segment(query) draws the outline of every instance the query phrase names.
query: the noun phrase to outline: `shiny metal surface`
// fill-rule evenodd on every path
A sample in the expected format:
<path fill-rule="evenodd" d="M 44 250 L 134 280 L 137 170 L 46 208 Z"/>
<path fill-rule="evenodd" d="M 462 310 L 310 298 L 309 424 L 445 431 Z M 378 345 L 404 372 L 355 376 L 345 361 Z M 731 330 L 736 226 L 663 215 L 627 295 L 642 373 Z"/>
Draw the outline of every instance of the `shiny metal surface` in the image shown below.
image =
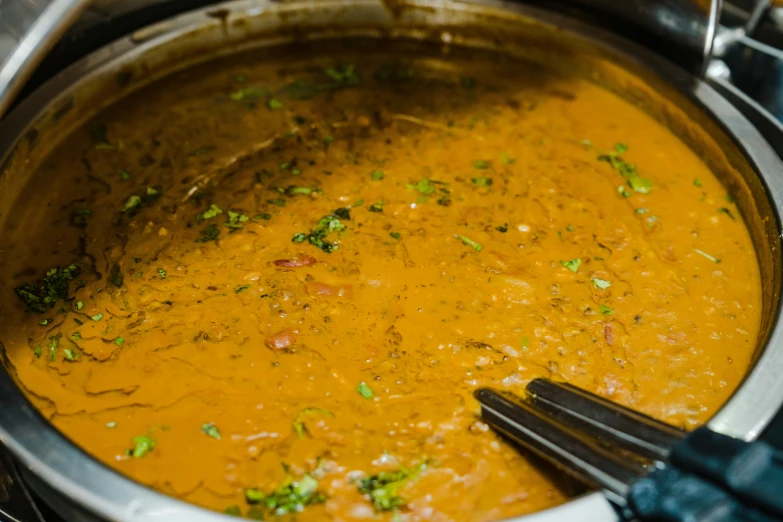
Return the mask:
<path fill-rule="evenodd" d="M 90 0 L 13 0 L 0 3 L 0 64 L 0 116 L 4 113 L 22 86 L 46 52 L 50 50 L 60 37 L 86 7 Z"/>
<path fill-rule="evenodd" d="M 611 502 L 621 508 L 626 508 L 626 499 L 634 482 L 645 475 L 646 469 L 635 460 L 626 459 L 600 447 L 588 438 L 560 423 L 528 402 L 511 394 L 485 388 L 475 391 L 475 398 L 481 403 L 482 419 L 505 436 L 548 461 L 563 471 L 572 475 L 583 482 L 600 488 Z"/>
<path fill-rule="evenodd" d="M 609 444 L 629 451 L 647 459 L 665 461 L 674 445 L 681 441 L 686 433 L 669 425 L 568 384 L 539 378 L 530 382 L 526 389 L 531 404 L 567 425 Z"/>
<path fill-rule="evenodd" d="M 757 130 L 710 86 L 654 54 L 622 38 L 550 12 L 523 5 L 482 0 L 398 0 L 393 12 L 380 0 L 303 0 L 280 3 L 263 0 L 244 0 L 220 4 L 229 13 L 226 19 L 207 15 L 207 8 L 147 27 L 84 58 L 42 86 L 0 122 L 0 156 L 6 160 L 6 169 L 0 175 L 0 223 L 9 218 L 6 211 L 15 199 L 30 167 L 95 108 L 122 96 L 170 70 L 241 48 L 348 35 L 379 36 L 435 40 L 444 44 L 490 49 L 527 59 L 560 66 L 569 71 L 596 72 L 596 81 L 634 102 L 670 128 L 708 163 L 732 192 L 754 238 L 764 282 L 764 310 L 757 363 L 749 378 L 710 425 L 714 429 L 747 439 L 754 438 L 783 402 L 783 331 L 777 323 L 780 308 L 781 270 L 780 212 L 783 207 L 783 164 Z M 0 372 L 0 442 L 12 451 L 32 487 L 69 520 L 203 522 L 232 519 L 176 500 L 134 483 L 97 462 L 64 437 L 36 412 L 5 371 Z M 545 522 L 561 520 L 614 521 L 613 511 L 600 494 L 592 494 L 551 510 L 531 516 L 530 520 Z M 130 84 L 117 85 L 119 72 L 132 78 Z"/>
<path fill-rule="evenodd" d="M 597 22 L 616 33 L 627 37 L 667 57 L 693 74 L 699 76 L 703 73 L 709 61 L 721 6 L 722 0 L 577 0 L 571 0 L 576 4 L 585 9 L 587 13 L 598 13 L 601 18 Z"/>

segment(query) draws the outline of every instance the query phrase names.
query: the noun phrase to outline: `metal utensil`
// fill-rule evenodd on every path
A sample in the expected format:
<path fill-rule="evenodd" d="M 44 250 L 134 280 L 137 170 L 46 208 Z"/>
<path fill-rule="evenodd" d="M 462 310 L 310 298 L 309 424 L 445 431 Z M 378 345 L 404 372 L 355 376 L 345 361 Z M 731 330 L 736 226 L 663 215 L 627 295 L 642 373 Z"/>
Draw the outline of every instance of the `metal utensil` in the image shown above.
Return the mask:
<path fill-rule="evenodd" d="M 666 424 L 570 385 L 537 378 L 527 386 L 529 400 L 489 389 L 480 389 L 474 394 L 481 404 L 483 419 L 501 433 L 587 484 L 599 487 L 627 520 L 660 520 L 676 522 L 724 522 L 747 521 L 765 522 L 783 519 L 783 454 L 762 441 L 750 443 L 701 428 L 688 434 Z"/>

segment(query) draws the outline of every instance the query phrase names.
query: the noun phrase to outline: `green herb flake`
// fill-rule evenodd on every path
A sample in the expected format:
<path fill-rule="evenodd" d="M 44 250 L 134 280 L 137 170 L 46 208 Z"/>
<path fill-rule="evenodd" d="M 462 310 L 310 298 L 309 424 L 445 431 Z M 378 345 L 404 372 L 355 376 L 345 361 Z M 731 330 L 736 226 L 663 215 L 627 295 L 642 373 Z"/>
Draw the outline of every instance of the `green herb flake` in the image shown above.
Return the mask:
<path fill-rule="evenodd" d="M 243 285 L 239 286 L 235 289 L 235 293 L 238 294 L 247 290 L 251 288 L 251 285 L 247 284 L 248 285 Z"/>
<path fill-rule="evenodd" d="M 167 272 L 162 268 L 158 268 L 157 270 L 158 274 L 161 279 L 166 279 L 167 277 Z"/>
<path fill-rule="evenodd" d="M 122 346 L 124 342 L 124 340 L 122 337 L 118 337 L 113 340 L 114 344 L 118 346 Z"/>
<path fill-rule="evenodd" d="M 611 308 L 607 306 L 603 305 L 599 305 L 599 312 L 603 315 L 613 315 L 615 311 Z"/>
<path fill-rule="evenodd" d="M 485 170 L 490 168 L 491 166 L 491 162 L 486 160 L 475 160 L 473 163 L 473 167 L 476 169 L 481 170 Z"/>
<path fill-rule="evenodd" d="M 141 458 L 154 449 L 155 445 L 156 445 L 154 440 L 147 436 L 138 436 L 133 438 L 134 447 L 130 451 L 130 455 L 135 458 Z"/>
<path fill-rule="evenodd" d="M 374 170 L 371 174 L 371 179 L 374 181 L 379 181 L 384 179 L 384 172 L 380 170 Z"/>
<path fill-rule="evenodd" d="M 406 500 L 399 495 L 399 489 L 404 485 L 405 481 L 415 477 L 427 467 L 426 461 L 412 470 L 402 468 L 396 471 L 385 471 L 361 479 L 357 482 L 357 486 L 359 493 L 369 495 L 374 507 L 378 511 L 385 511 L 394 510 L 406 504 Z"/>
<path fill-rule="evenodd" d="M 75 341 L 83 339 L 82 338 L 80 332 L 73 332 L 75 333 L 71 334 L 71 339 Z"/>
<path fill-rule="evenodd" d="M 49 360 L 54 361 L 56 357 L 56 349 L 58 348 L 59 344 L 62 335 L 63 334 L 59 333 L 49 338 L 50 342 L 48 346 L 50 350 L 49 355 Z"/>
<path fill-rule="evenodd" d="M 195 242 L 201 243 L 205 243 L 211 241 L 217 240 L 220 234 L 220 231 L 217 226 L 213 223 L 204 228 L 201 233 L 200 237 L 195 239 Z"/>
<path fill-rule="evenodd" d="M 74 322 L 78 325 L 80 326 L 84 324 L 82 321 L 77 318 L 73 318 Z"/>
<path fill-rule="evenodd" d="M 636 192 L 643 194 L 649 194 L 652 187 L 652 182 L 650 179 L 635 175 L 628 178 L 628 183 L 631 188 Z"/>
<path fill-rule="evenodd" d="M 64 268 L 57 267 L 47 270 L 42 280 L 32 283 L 25 283 L 14 288 L 14 291 L 19 298 L 26 306 L 26 311 L 32 311 L 43 314 L 46 310 L 54 307 L 58 299 L 67 299 L 69 295 L 69 282 L 79 275 L 80 270 L 75 264 L 71 264 Z"/>
<path fill-rule="evenodd" d="M 297 433 L 298 438 L 303 439 L 307 431 L 305 423 L 305 418 L 317 415 L 321 415 L 330 417 L 334 416 L 332 412 L 325 409 L 313 407 L 308 407 L 301 411 L 296 417 L 293 422 L 293 428 L 295 433 Z"/>
<path fill-rule="evenodd" d="M 498 232 L 505 233 L 508 231 L 508 223 L 504 223 L 503 225 L 496 226 L 495 228 Z"/>
<path fill-rule="evenodd" d="M 279 100 L 275 98 L 271 98 L 267 100 L 267 105 L 268 109 L 273 110 L 278 110 L 283 108 L 283 103 Z"/>
<path fill-rule="evenodd" d="M 493 182 L 494 181 L 490 178 L 486 177 L 475 177 L 471 179 L 472 183 L 478 186 L 483 187 L 488 187 L 492 186 Z"/>
<path fill-rule="evenodd" d="M 323 145 L 328 148 L 330 144 L 334 141 L 334 137 L 331 135 L 327 135 L 322 141 Z"/>
<path fill-rule="evenodd" d="M 225 226 L 231 229 L 235 230 L 243 228 L 245 222 L 249 220 L 248 216 L 243 214 L 231 211 L 227 211 L 228 220 L 225 222 Z"/>
<path fill-rule="evenodd" d="M 696 187 L 701 188 L 702 186 L 702 182 L 697 178 L 696 177 L 693 181 L 693 185 Z"/>
<path fill-rule="evenodd" d="M 425 178 L 420 180 L 415 184 L 407 184 L 407 188 L 410 190 L 414 190 L 418 191 L 421 195 L 429 195 L 435 192 L 436 186 L 434 182 L 429 179 Z"/>
<path fill-rule="evenodd" d="M 374 396 L 373 392 L 370 388 L 365 382 L 362 382 L 357 386 L 356 390 L 363 398 L 368 399 L 372 399 Z"/>
<path fill-rule="evenodd" d="M 611 286 L 611 282 L 598 278 L 594 278 L 593 277 L 592 282 L 596 288 L 603 290 L 607 289 Z"/>
<path fill-rule="evenodd" d="M 331 214 L 322 217 L 308 234 L 298 233 L 293 236 L 292 241 L 296 243 L 302 243 L 306 241 L 327 253 L 330 253 L 338 248 L 335 244 L 324 240 L 328 234 L 343 231 L 347 227 L 340 221 L 345 220 L 350 220 L 350 210 L 347 208 L 338 208 Z"/>
<path fill-rule="evenodd" d="M 237 101 L 243 101 L 247 100 L 254 99 L 266 96 L 269 92 L 265 89 L 260 87 L 249 87 L 247 88 L 241 89 L 233 92 L 229 95 L 232 100 Z"/>
<path fill-rule="evenodd" d="M 70 361 L 68 362 L 73 362 L 78 360 L 78 354 L 74 352 L 70 349 L 63 349 L 64 356 L 65 360 Z"/>
<path fill-rule="evenodd" d="M 476 252 L 480 252 L 483 248 L 480 244 L 470 239 L 465 236 L 454 234 L 454 238 L 461 240 L 464 244 L 473 248 Z"/>
<path fill-rule="evenodd" d="M 120 175 L 120 179 L 123 181 L 130 179 L 131 175 L 129 171 L 122 169 L 118 169 L 118 174 Z"/>
<path fill-rule="evenodd" d="M 34 355 L 36 358 L 40 358 L 42 354 L 42 349 L 41 345 L 36 345 L 34 349 Z"/>
<path fill-rule="evenodd" d="M 325 495 L 317 491 L 319 483 L 316 479 L 309 475 L 305 475 L 300 479 L 295 481 L 289 476 L 285 483 L 269 494 L 265 494 L 257 489 L 249 489 L 244 492 L 247 503 L 255 506 L 250 510 L 257 509 L 257 519 L 261 520 L 265 518 L 261 509 L 269 509 L 270 515 L 278 517 L 288 514 L 302 512 L 307 505 L 322 503 L 327 499 Z M 248 516 L 254 515 L 249 510 Z"/>
<path fill-rule="evenodd" d="M 389 235 L 396 240 L 400 240 L 401 238 L 401 236 L 399 232 L 390 232 Z"/>
<path fill-rule="evenodd" d="M 284 207 L 286 204 L 286 200 L 279 198 L 273 198 L 275 199 L 270 199 L 266 201 L 269 203 L 277 206 Z"/>
<path fill-rule="evenodd" d="M 201 426 L 201 431 L 210 437 L 217 440 L 221 440 L 221 435 L 217 427 L 212 423 L 206 423 Z"/>
<path fill-rule="evenodd" d="M 199 156 L 205 155 L 215 150 L 214 146 L 207 145 L 198 148 L 191 152 L 190 156 L 198 157 Z"/>
<path fill-rule="evenodd" d="M 730 209 L 723 207 L 722 207 L 718 209 L 718 214 L 723 213 L 727 215 L 731 220 L 735 221 L 736 219 Z"/>
<path fill-rule="evenodd" d="M 694 249 L 695 252 L 700 255 L 713 262 L 717 264 L 721 263 L 721 259 L 713 256 L 703 251 L 698 249 Z"/>
<path fill-rule="evenodd" d="M 48 318 L 41 320 L 39 323 L 39 325 L 44 326 L 46 326 L 50 324 L 53 320 L 52 318 Z"/>
<path fill-rule="evenodd" d="M 131 195 L 126 201 L 121 210 L 122 213 L 126 213 L 132 210 L 139 208 L 142 204 L 142 198 L 137 195 Z"/>
<path fill-rule="evenodd" d="M 624 185 L 620 185 L 617 190 L 619 194 L 626 198 L 630 198 L 632 194 L 628 191 Z"/>
<path fill-rule="evenodd" d="M 517 161 L 517 159 L 509 156 L 506 152 L 501 152 L 500 157 L 501 162 L 505 165 L 507 166 L 513 164 Z"/>
<path fill-rule="evenodd" d="M 379 213 L 383 212 L 384 202 L 385 201 L 381 200 L 369 206 L 369 210 L 370 212 Z"/>
<path fill-rule="evenodd" d="M 621 155 L 628 151 L 629 147 L 627 144 L 620 143 L 616 143 L 614 148 L 615 148 L 616 153 Z"/>
<path fill-rule="evenodd" d="M 123 286 L 124 280 L 120 267 L 116 264 L 112 266 L 109 275 L 109 280 L 115 287 L 119 288 Z"/>
<path fill-rule="evenodd" d="M 223 510 L 223 513 L 227 515 L 237 517 L 241 517 L 242 515 L 241 510 L 239 506 L 234 505 L 228 507 Z"/>
<path fill-rule="evenodd" d="M 213 218 L 223 213 L 221 208 L 214 204 L 210 204 L 210 206 L 206 211 L 200 212 L 196 215 L 196 220 L 201 221 Z"/>
<path fill-rule="evenodd" d="M 92 320 L 97 322 L 101 320 L 103 318 L 103 314 L 101 313 L 99 313 L 91 317 Z"/>
<path fill-rule="evenodd" d="M 637 208 L 635 211 L 636 214 L 641 215 L 648 213 L 650 210 L 646 208 Z"/>
<path fill-rule="evenodd" d="M 252 219 L 257 220 L 271 220 L 272 217 L 271 214 L 267 213 L 261 213 L 263 214 L 258 214 Z"/>
<path fill-rule="evenodd" d="M 576 274 L 581 264 L 581 258 L 576 258 L 571 260 L 560 260 L 561 265 L 567 268 Z"/>

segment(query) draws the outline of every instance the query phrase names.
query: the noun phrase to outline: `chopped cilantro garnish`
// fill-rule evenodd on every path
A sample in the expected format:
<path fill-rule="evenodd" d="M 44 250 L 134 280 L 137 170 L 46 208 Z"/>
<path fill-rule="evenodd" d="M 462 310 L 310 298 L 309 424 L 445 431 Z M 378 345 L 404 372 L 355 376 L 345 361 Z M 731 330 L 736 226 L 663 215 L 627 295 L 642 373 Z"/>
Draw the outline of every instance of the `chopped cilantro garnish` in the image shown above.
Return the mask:
<path fill-rule="evenodd" d="M 39 325 L 44 326 L 46 326 L 50 324 L 53 320 L 52 318 L 48 318 L 41 320 L 39 323 Z"/>
<path fill-rule="evenodd" d="M 221 435 L 217 427 L 212 423 L 206 423 L 202 425 L 201 430 L 208 436 L 214 439 L 219 440 L 221 439 Z"/>
<path fill-rule="evenodd" d="M 703 251 L 698 249 L 694 249 L 695 252 L 704 257 L 717 264 L 721 263 L 721 259 L 713 256 Z"/>
<path fill-rule="evenodd" d="M 133 438 L 134 447 L 130 451 L 130 455 L 135 458 L 140 458 L 144 457 L 147 453 L 153 450 L 155 446 L 154 440 L 147 436 L 138 436 Z"/>
<path fill-rule="evenodd" d="M 126 181 L 126 180 L 130 179 L 131 175 L 130 172 L 124 169 L 119 169 L 118 172 L 122 181 Z"/>
<path fill-rule="evenodd" d="M 78 325 L 80 326 L 84 324 L 82 321 L 77 318 L 73 318 L 74 322 Z"/>
<path fill-rule="evenodd" d="M 648 194 L 652 187 L 652 181 L 647 178 L 635 175 L 628 178 L 628 183 L 631 188 L 636 192 L 644 194 Z"/>
<path fill-rule="evenodd" d="M 576 274 L 581 264 L 581 258 L 576 258 L 571 260 L 560 260 L 561 265 L 567 268 Z"/>
<path fill-rule="evenodd" d="M 61 333 L 56 334 L 56 335 L 49 338 L 50 341 L 49 346 L 50 351 L 49 354 L 49 360 L 54 361 L 56 357 L 56 350 L 59 345 L 60 338 L 63 337 Z"/>
<path fill-rule="evenodd" d="M 493 180 L 491 178 L 485 177 L 475 177 L 471 179 L 471 180 L 473 184 L 483 187 L 489 187 L 493 184 Z"/>
<path fill-rule="evenodd" d="M 228 219 L 225 224 L 227 228 L 234 229 L 239 229 L 244 227 L 243 223 L 249 220 L 247 215 L 231 211 L 227 211 Z"/>
<path fill-rule="evenodd" d="M 592 281 L 595 287 L 604 290 L 611 286 L 611 282 L 598 278 L 593 278 Z"/>
<path fill-rule="evenodd" d="M 194 240 L 200 243 L 204 243 L 215 240 L 219 237 L 220 231 L 217 226 L 213 223 L 204 228 L 201 233 L 201 237 Z"/>
<path fill-rule="evenodd" d="M 697 178 L 696 177 L 693 181 L 693 185 L 696 187 L 701 188 L 702 186 L 702 182 Z"/>
<path fill-rule="evenodd" d="M 36 345 L 34 349 L 34 355 L 36 358 L 40 358 L 42 354 L 42 349 L 41 345 Z"/>
<path fill-rule="evenodd" d="M 506 152 L 501 152 L 500 156 L 501 162 L 505 165 L 510 165 L 516 162 L 516 158 L 511 157 L 510 158 Z"/>
<path fill-rule="evenodd" d="M 223 513 L 227 515 L 237 517 L 241 517 L 241 511 L 239 507 L 239 506 L 234 505 L 228 507 L 223 510 Z"/>
<path fill-rule="evenodd" d="M 248 283 L 247 285 L 243 285 L 239 286 L 235 289 L 235 293 L 238 294 L 252 287 Z"/>
<path fill-rule="evenodd" d="M 615 151 L 619 154 L 623 154 L 628 151 L 629 147 L 627 144 L 620 143 L 616 143 L 618 144 L 615 144 Z"/>
<path fill-rule="evenodd" d="M 201 221 L 213 218 L 223 213 L 221 208 L 214 204 L 210 204 L 209 208 L 203 212 L 199 212 L 196 216 L 196 221 Z"/>
<path fill-rule="evenodd" d="M 731 220 L 736 220 L 735 216 L 733 214 L 730 209 L 723 207 L 718 209 L 718 213 L 723 213 L 727 215 Z"/>
<path fill-rule="evenodd" d="M 466 245 L 472 247 L 475 251 L 479 252 L 481 251 L 483 247 L 478 243 L 470 239 L 465 236 L 455 234 L 454 237 L 460 240 Z"/>
<path fill-rule="evenodd" d="M 285 200 L 281 198 L 273 198 L 275 199 L 270 199 L 266 201 L 269 203 L 278 206 L 282 207 L 286 205 L 286 200 Z"/>
<path fill-rule="evenodd" d="M 309 234 L 298 233 L 293 236 L 292 241 L 296 243 L 301 243 L 306 240 L 313 245 L 327 253 L 329 253 L 338 248 L 336 244 L 325 241 L 326 234 L 343 231 L 346 227 L 340 220 L 350 220 L 350 211 L 346 208 L 340 208 L 335 210 L 333 214 L 327 215 L 320 219 L 316 225 Z"/>
<path fill-rule="evenodd" d="M 158 274 L 161 279 L 166 279 L 167 277 L 167 272 L 162 268 L 158 268 L 157 270 Z"/>
<path fill-rule="evenodd" d="M 78 354 L 67 348 L 63 350 L 65 360 L 72 362 L 78 360 Z"/>
<path fill-rule="evenodd" d="M 402 468 L 396 471 L 384 471 L 379 473 L 359 480 L 357 484 L 358 489 L 361 494 L 369 494 L 370 497 L 376 510 L 381 511 L 386 511 L 395 509 L 405 504 L 406 500 L 397 493 L 406 480 L 414 477 L 428 466 L 425 461 L 413 470 Z"/>
<path fill-rule="evenodd" d="M 506 233 L 508 230 L 508 223 L 504 223 L 503 225 L 496 226 L 495 229 L 496 230 L 502 233 Z"/>
<path fill-rule="evenodd" d="M 339 89 L 358 84 L 360 82 L 360 78 L 353 65 L 348 65 L 325 69 L 324 73 L 329 77 L 329 81 L 318 83 L 301 80 L 296 81 L 284 87 L 280 92 L 294 99 L 305 99 L 310 98 L 322 92 Z"/>
<path fill-rule="evenodd" d="M 252 219 L 257 220 L 271 220 L 272 217 L 271 214 L 267 213 L 261 213 L 263 214 L 258 214 Z"/>
<path fill-rule="evenodd" d="M 425 195 L 429 195 L 435 192 L 436 186 L 434 182 L 429 179 L 425 178 L 420 180 L 415 184 L 407 184 L 407 188 L 411 190 L 417 190 L 420 194 Z"/>
<path fill-rule="evenodd" d="M 116 264 L 114 264 L 111 269 L 109 275 L 109 281 L 115 286 L 119 288 L 123 286 L 124 279 L 120 267 Z"/>
<path fill-rule="evenodd" d="M 92 320 L 98 322 L 96 321 L 100 321 L 103 317 L 103 314 L 101 313 L 99 313 L 91 317 Z"/>
<path fill-rule="evenodd" d="M 43 279 L 37 284 L 26 283 L 16 287 L 14 290 L 17 295 L 27 307 L 26 311 L 33 311 L 44 314 L 47 308 L 53 308 L 58 299 L 68 299 L 69 282 L 79 275 L 80 270 L 75 264 L 71 264 L 64 268 L 56 267 L 46 271 Z"/>
<path fill-rule="evenodd" d="M 91 215 L 91 209 L 82 209 L 75 212 L 72 218 L 72 223 L 78 226 L 82 226 L 86 225 Z"/>
<path fill-rule="evenodd" d="M 619 194 L 626 198 L 629 198 L 632 194 L 628 191 L 624 185 L 620 185 L 617 190 Z"/>
<path fill-rule="evenodd" d="M 400 240 L 401 236 L 399 232 L 390 232 L 389 235 L 396 240 Z"/>
<path fill-rule="evenodd" d="M 371 179 L 374 181 L 384 180 L 384 175 L 383 171 L 379 170 L 374 170 L 371 174 Z"/>
<path fill-rule="evenodd" d="M 385 201 L 381 200 L 377 202 L 371 205 L 370 204 L 369 211 L 372 212 L 379 213 L 383 212 L 384 202 Z"/>
<path fill-rule="evenodd" d="M 209 153 L 215 149 L 215 147 L 213 146 L 207 145 L 198 148 L 191 152 L 190 155 L 196 157 L 208 154 Z"/>
<path fill-rule="evenodd" d="M 607 306 L 603 305 L 599 305 L 599 312 L 603 315 L 613 315 L 615 311 L 611 308 Z"/>
<path fill-rule="evenodd" d="M 136 195 L 131 195 L 126 201 L 121 211 L 121 212 L 125 213 L 129 211 L 137 208 L 141 206 L 142 201 L 141 197 Z"/>
<path fill-rule="evenodd" d="M 649 193 L 652 187 L 652 181 L 639 175 L 635 164 L 629 163 L 624 160 L 621 155 L 628 151 L 628 146 L 624 144 L 618 143 L 613 151 L 598 156 L 598 160 L 607 162 L 622 176 L 626 179 L 628 184 L 634 191 L 645 194 Z M 631 194 L 621 186 L 617 191 L 625 197 L 630 197 Z"/>
<path fill-rule="evenodd" d="M 124 342 L 124 340 L 122 337 L 118 337 L 113 340 L 113 342 L 118 346 L 122 346 Z"/>
<path fill-rule="evenodd" d="M 271 98 L 267 100 L 267 107 L 271 110 L 275 110 L 282 109 L 283 105 L 281 101 L 275 98 Z"/>
<path fill-rule="evenodd" d="M 81 336 L 80 332 L 75 332 L 71 335 L 71 339 L 75 341 L 77 340 L 81 340 Z"/>
<path fill-rule="evenodd" d="M 365 382 L 361 382 L 356 389 L 359 394 L 366 399 L 372 399 L 374 396 L 373 392 L 370 388 Z"/>
<path fill-rule="evenodd" d="M 245 491 L 245 497 L 248 504 L 255 505 L 261 505 L 267 509 L 275 516 L 281 516 L 291 513 L 300 513 L 307 505 L 322 503 L 326 500 L 326 496 L 322 493 L 316 491 L 318 487 L 318 481 L 309 475 L 304 475 L 300 480 L 294 481 L 290 476 L 284 485 L 280 486 L 273 493 L 265 494 L 257 489 L 249 489 Z M 260 512 L 259 517 L 264 515 Z"/>
<path fill-rule="evenodd" d="M 491 165 L 491 162 L 486 160 L 476 160 L 473 162 L 473 166 L 475 169 L 484 170 L 489 169 Z"/>
<path fill-rule="evenodd" d="M 305 418 L 315 415 L 322 415 L 330 417 L 334 416 L 331 411 L 320 408 L 308 407 L 301 411 L 294 420 L 293 427 L 299 438 L 302 439 L 307 431 L 304 421 Z"/>
<path fill-rule="evenodd" d="M 261 97 L 265 96 L 269 93 L 266 89 L 259 87 L 249 87 L 235 91 L 230 94 L 230 98 L 235 101 L 242 101 Z"/>
<path fill-rule="evenodd" d="M 276 188 L 276 190 L 282 193 L 289 195 L 304 195 L 319 194 L 323 194 L 323 190 L 319 188 L 301 187 L 293 186 L 293 185 L 284 189 L 280 188 Z"/>
<path fill-rule="evenodd" d="M 638 208 L 635 210 L 636 214 L 642 215 L 648 213 L 649 211 L 649 209 L 645 208 Z"/>

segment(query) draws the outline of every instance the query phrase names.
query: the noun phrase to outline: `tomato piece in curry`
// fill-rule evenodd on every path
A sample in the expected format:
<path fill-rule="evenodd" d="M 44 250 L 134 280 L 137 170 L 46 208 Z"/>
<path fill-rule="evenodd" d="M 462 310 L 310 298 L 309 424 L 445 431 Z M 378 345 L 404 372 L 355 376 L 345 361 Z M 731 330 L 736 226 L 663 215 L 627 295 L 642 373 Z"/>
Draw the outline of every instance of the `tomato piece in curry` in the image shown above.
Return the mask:
<path fill-rule="evenodd" d="M 570 492 L 481 423 L 472 391 L 484 385 L 519 393 L 536 376 L 565 380 L 685 429 L 700 425 L 725 402 L 750 366 L 760 321 L 760 280 L 752 242 L 731 197 L 705 164 L 667 129 L 619 97 L 581 78 L 563 75 L 529 64 L 423 52 L 363 51 L 358 44 L 351 52 L 303 54 L 259 51 L 176 72 L 101 111 L 71 135 L 38 168 L 2 232 L 0 334 L 7 367 L 33 403 L 65 435 L 116 470 L 166 493 L 212 509 L 252 518 L 299 516 L 307 520 L 496 520 L 548 508 L 566 500 Z"/>

